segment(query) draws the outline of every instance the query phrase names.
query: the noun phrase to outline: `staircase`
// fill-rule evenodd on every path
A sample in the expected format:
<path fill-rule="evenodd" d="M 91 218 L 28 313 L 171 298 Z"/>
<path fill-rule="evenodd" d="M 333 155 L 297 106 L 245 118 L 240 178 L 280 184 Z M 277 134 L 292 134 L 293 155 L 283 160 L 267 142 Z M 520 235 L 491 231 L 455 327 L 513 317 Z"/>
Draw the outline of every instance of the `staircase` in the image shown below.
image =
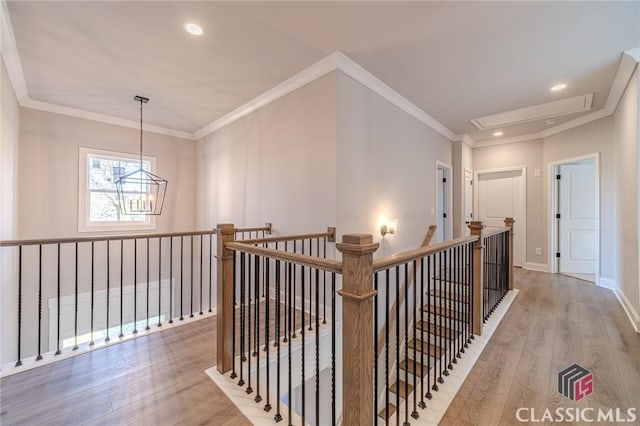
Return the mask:
<path fill-rule="evenodd" d="M 444 286 L 452 291 L 443 291 L 433 288 L 425 292 L 423 300 L 432 302 L 422 305 L 422 312 L 418 312 L 410 323 L 409 332 L 400 348 L 400 356 L 399 369 L 392 369 L 388 380 L 392 383 L 389 387 L 388 405 L 384 407 L 387 399 L 385 386 L 381 388 L 380 399 L 382 408 L 378 413 L 378 423 L 383 424 L 388 421 L 398 424 L 410 421 L 409 417 L 418 418 L 419 412 L 413 406 L 414 402 L 417 407 L 424 408 L 431 397 L 431 391 L 438 391 L 438 384 L 444 382 L 443 376 L 448 376 L 448 370 L 452 369 L 470 341 L 469 326 L 470 311 L 466 296 L 469 287 L 461 283 L 448 283 Z M 410 405 L 408 411 L 404 407 L 405 403 Z M 418 391 L 414 401 L 414 390 Z M 419 395 L 423 390 L 425 395 Z"/>

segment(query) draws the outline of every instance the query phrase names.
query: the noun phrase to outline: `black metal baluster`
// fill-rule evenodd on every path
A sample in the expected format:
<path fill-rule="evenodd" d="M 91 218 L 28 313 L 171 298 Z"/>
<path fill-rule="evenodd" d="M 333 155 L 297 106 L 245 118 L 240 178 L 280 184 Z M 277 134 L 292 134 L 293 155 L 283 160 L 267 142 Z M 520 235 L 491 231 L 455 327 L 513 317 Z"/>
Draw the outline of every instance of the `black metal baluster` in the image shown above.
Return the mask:
<path fill-rule="evenodd" d="M 401 324 L 400 319 L 400 309 L 399 305 L 400 297 L 400 281 L 399 266 L 395 266 L 395 277 L 396 295 L 395 302 L 397 307 L 396 312 L 396 361 L 398 368 L 396 368 L 396 424 L 400 424 L 400 393 L 399 389 L 400 383 L 400 331 Z M 405 367 L 408 368 L 408 365 Z"/>
<path fill-rule="evenodd" d="M 443 361 L 444 353 L 443 355 L 444 343 L 443 338 L 444 334 L 442 329 L 443 325 L 443 320 L 442 316 L 444 307 L 443 304 L 443 297 L 449 296 L 443 292 L 443 283 L 442 281 L 443 273 L 442 269 L 443 265 L 443 251 L 438 252 L 438 285 L 439 289 L 438 306 L 436 318 L 436 324 L 435 328 L 438 339 L 439 349 L 438 353 L 439 357 L 439 372 L 438 383 L 444 383 L 443 374 Z"/>
<path fill-rule="evenodd" d="M 161 320 L 162 320 L 161 298 L 162 288 L 162 278 L 161 280 L 162 272 L 162 237 L 159 237 L 158 240 L 158 322 L 157 326 L 160 327 L 162 326 Z"/>
<path fill-rule="evenodd" d="M 121 238 L 120 243 L 120 330 L 119 337 L 120 339 L 124 337 L 123 330 L 123 302 L 124 270 L 123 264 L 124 262 L 124 240 Z"/>
<path fill-rule="evenodd" d="M 312 292 L 313 291 L 312 276 L 311 277 L 312 271 L 310 267 L 309 270 L 309 284 L 310 288 L 309 311 L 309 324 L 308 329 L 309 331 L 313 331 L 312 322 L 312 311 L 313 313 L 312 306 L 313 299 L 311 291 Z M 312 239 L 309 239 L 309 255 L 311 256 L 313 255 L 312 250 Z M 303 300 L 303 307 L 304 305 L 304 298 Z"/>
<path fill-rule="evenodd" d="M 149 323 L 149 311 L 150 289 L 150 239 L 146 237 L 146 323 L 145 330 L 150 330 Z"/>
<path fill-rule="evenodd" d="M 288 352 L 288 393 L 289 397 L 288 410 L 288 424 L 292 426 L 292 350 L 291 346 L 292 342 L 291 329 L 291 289 L 292 285 L 291 280 L 291 271 L 292 263 L 285 264 L 289 283 L 287 294 L 288 302 L 286 306 L 285 321 L 288 322 L 288 328 L 284 327 L 288 336 L 288 344 L 287 348 Z M 287 246 L 285 242 L 285 252 L 287 248 Z M 287 337 L 285 334 L 285 341 L 287 341 Z M 295 267 L 293 272 L 295 273 Z M 295 240 L 294 243 L 294 248 L 295 246 Z"/>
<path fill-rule="evenodd" d="M 316 420 L 316 424 L 319 424 L 319 414 L 320 404 L 319 400 L 320 392 L 320 361 L 319 346 L 320 342 L 319 325 L 319 275 L 319 269 L 316 269 L 315 272 L 316 289 L 315 296 L 316 300 L 315 309 L 315 378 L 315 385 Z"/>
<path fill-rule="evenodd" d="M 335 273 L 332 273 L 331 276 L 332 285 L 331 286 L 331 313 L 332 315 L 331 326 L 332 329 L 331 334 L 331 401 L 332 420 L 331 424 L 335 426 L 336 424 L 336 403 L 335 399 L 336 395 L 335 386 L 335 363 L 336 341 L 336 335 L 335 331 L 336 327 L 335 316 Z"/>
<path fill-rule="evenodd" d="M 212 314 L 212 273 L 213 253 L 212 248 L 213 250 L 213 234 L 209 234 L 209 307 L 208 312 Z"/>
<path fill-rule="evenodd" d="M 233 264 L 232 269 L 233 297 L 232 322 L 232 372 L 230 376 L 233 380 L 237 377 L 236 368 L 236 341 L 237 335 L 236 326 L 237 286 L 237 272 L 236 274 L 238 252 L 234 251 L 232 256 L 232 260 Z"/>
<path fill-rule="evenodd" d="M 194 294 L 194 290 L 193 283 L 194 285 L 193 274 L 193 264 L 194 260 L 193 243 L 193 235 L 191 235 L 190 238 L 190 294 L 190 313 L 189 317 L 192 318 L 194 317 L 193 312 L 194 312 L 193 301 Z"/>
<path fill-rule="evenodd" d="M 170 257 L 169 262 L 170 267 L 169 274 L 169 323 L 172 324 L 173 322 L 173 235 L 168 238 L 170 239 L 169 256 Z"/>
<path fill-rule="evenodd" d="M 378 301 L 378 275 L 377 271 L 374 275 L 374 289 L 376 293 L 374 297 L 374 314 L 373 335 L 373 358 L 374 362 L 373 375 L 374 380 L 373 403 L 374 404 L 373 411 L 373 417 L 376 421 L 377 424 L 378 410 L 378 366 L 377 341 L 379 314 Z"/>
<path fill-rule="evenodd" d="M 42 246 L 40 243 L 39 248 L 39 256 L 38 260 L 39 266 L 38 297 L 38 345 L 37 343 L 38 350 L 36 361 L 42 360 L 41 348 L 41 344 L 42 314 Z"/>
<path fill-rule="evenodd" d="M 295 268 L 294 266 L 293 275 L 293 282 L 291 285 L 293 288 L 293 303 L 292 301 L 293 308 L 292 323 L 293 321 L 292 328 L 292 333 L 291 338 L 296 338 L 296 302 L 295 304 L 296 298 L 296 283 L 297 285 L 296 272 Z M 297 254 L 297 245 L 295 239 L 293 242 L 293 252 Z"/>
<path fill-rule="evenodd" d="M 280 412 L 280 400 L 281 396 L 280 387 L 281 372 L 280 353 L 280 322 L 281 312 L 280 303 L 281 291 L 280 284 L 281 286 L 280 277 L 280 261 L 276 260 L 275 268 L 276 267 L 275 275 L 276 283 L 276 333 L 275 346 L 277 347 L 276 360 L 276 364 L 277 370 L 276 374 L 277 378 L 276 383 L 276 413 L 273 419 L 277 422 L 282 421 L 282 416 Z"/>
<path fill-rule="evenodd" d="M 454 312 L 451 314 L 453 315 L 454 327 L 456 331 L 454 345 L 453 363 L 456 364 L 457 360 L 460 356 L 460 338 L 461 334 L 460 321 L 460 301 L 462 297 L 462 294 L 460 286 L 459 267 L 460 263 L 459 252 L 460 246 L 453 247 L 453 254 L 454 258 L 453 265 L 454 282 L 453 285 L 456 290 L 456 299 L 453 304 Z"/>
<path fill-rule="evenodd" d="M 474 339 L 473 329 L 474 331 L 474 290 L 474 276 L 473 272 L 474 268 L 473 244 L 468 245 L 469 269 L 468 273 L 469 285 L 469 306 L 470 330 L 468 344 Z M 479 240 L 480 242 L 483 240 Z"/>
<path fill-rule="evenodd" d="M 108 343 L 110 340 L 109 328 L 110 312 L 110 240 L 106 240 L 106 255 L 107 253 L 106 260 L 106 336 L 103 342 Z"/>
<path fill-rule="evenodd" d="M 90 317 L 90 339 L 89 346 L 94 346 L 94 290 L 95 286 L 94 273 L 94 241 L 91 241 L 91 284 Z"/>
<path fill-rule="evenodd" d="M 18 251 L 19 255 L 18 282 L 18 323 L 17 356 L 17 360 L 15 366 L 17 367 L 22 365 L 21 354 L 21 341 L 22 319 L 22 250 L 23 246 L 19 245 Z"/>
<path fill-rule="evenodd" d="M 78 280 L 79 282 L 78 275 L 78 242 L 75 242 L 75 285 L 74 292 L 75 298 L 74 305 L 74 345 L 72 350 L 76 350 L 79 348 L 78 343 Z"/>
<path fill-rule="evenodd" d="M 404 263 L 404 275 L 405 291 L 404 295 L 405 305 L 405 315 L 404 346 L 405 351 L 404 356 L 406 366 L 405 371 L 405 419 L 404 426 L 408 426 L 409 408 L 410 403 L 409 398 L 409 372 L 411 361 L 409 358 L 409 344 L 408 340 L 409 332 L 408 326 L 409 322 L 409 286 L 408 273 L 409 263 Z M 416 369 L 415 358 L 413 361 L 413 375 L 415 376 Z M 401 307 L 400 302 L 397 305 L 399 311 Z M 401 383 L 398 381 L 398 391 Z"/>
<path fill-rule="evenodd" d="M 444 315 L 445 328 L 444 333 L 445 344 L 447 345 L 445 364 L 445 371 L 442 373 L 446 376 L 449 376 L 449 371 L 452 367 L 450 360 L 452 351 L 452 338 L 451 307 L 451 302 L 456 295 L 453 292 L 451 285 L 451 255 L 450 248 L 445 250 L 444 254 L 445 264 L 445 268 L 444 272 L 445 278 L 445 291 L 449 296 L 445 301 L 445 306 L 443 311 L 441 311 Z"/>
<path fill-rule="evenodd" d="M 413 291 L 413 340 L 414 344 L 413 351 L 414 368 L 413 373 L 413 410 L 411 414 L 412 418 L 416 419 L 420 416 L 417 410 L 417 396 L 418 386 L 417 379 L 418 375 L 417 362 L 417 333 L 415 325 L 417 318 L 417 282 L 416 278 L 417 274 L 417 263 L 415 259 L 413 261 L 413 275 L 412 279 Z M 409 303 L 407 298 L 407 307 L 406 311 L 408 312 Z M 422 381 L 423 376 L 420 376 L 420 380 Z"/>
<path fill-rule="evenodd" d="M 285 263 L 285 277 L 284 281 L 285 289 L 284 287 L 285 306 L 284 327 L 285 333 L 284 331 L 283 343 L 287 343 L 290 336 L 288 336 L 286 330 L 289 330 L 288 323 L 290 319 L 288 314 L 288 310 L 291 302 L 289 293 L 290 281 L 291 275 L 290 264 Z M 284 251 L 288 251 L 288 243 L 286 240 L 284 243 Z"/>
<path fill-rule="evenodd" d="M 326 317 L 326 271 L 323 270 L 322 275 L 323 273 L 323 324 L 327 324 Z M 324 237 L 323 242 L 323 258 L 326 259 L 326 251 L 327 239 L 328 238 Z M 377 339 L 373 341 L 377 342 Z"/>
<path fill-rule="evenodd" d="M 260 257 L 256 254 L 254 257 L 254 265 L 255 269 L 254 274 L 255 279 L 254 282 L 255 308 L 255 330 L 254 351 L 253 355 L 256 357 L 256 394 L 254 401 L 258 404 L 262 399 L 260 392 L 260 355 L 259 357 L 260 347 L 259 318 L 260 314 L 260 301 L 258 297 L 260 288 Z"/>
<path fill-rule="evenodd" d="M 203 239 L 204 237 L 201 233 L 200 238 L 200 306 L 199 315 L 203 315 Z"/>
<path fill-rule="evenodd" d="M 270 367 L 269 344 L 270 334 L 269 336 L 270 326 L 270 296 L 269 298 L 270 291 L 269 280 L 270 282 L 269 266 L 270 264 L 269 259 L 265 258 L 265 277 L 264 288 L 266 289 L 265 306 L 265 342 L 264 349 L 266 353 L 266 403 L 264 409 L 265 412 L 269 412 L 272 408 L 270 401 Z"/>
<path fill-rule="evenodd" d="M 61 263 L 60 256 L 61 258 L 60 246 L 60 242 L 57 245 L 57 340 L 56 338 L 57 345 L 57 349 L 55 355 L 61 355 L 60 342 L 60 331 L 61 305 L 60 301 L 61 293 L 61 280 L 60 282 L 61 274 Z M 107 285 L 107 292 L 108 290 L 108 283 Z M 108 326 L 107 328 L 107 334 L 108 332 Z M 108 315 L 108 308 L 107 313 Z"/>
<path fill-rule="evenodd" d="M 251 291 L 252 287 L 251 274 L 251 262 L 252 256 L 249 254 L 247 257 L 247 269 L 246 273 L 247 279 L 247 286 L 246 295 L 248 299 L 248 303 L 245 308 L 247 312 L 247 334 L 246 352 L 246 358 L 248 363 L 247 368 L 247 376 L 248 386 L 246 390 L 246 394 L 251 394 L 253 390 L 251 383 L 251 342 L 252 330 L 251 307 Z"/>
<path fill-rule="evenodd" d="M 184 263 L 184 236 L 181 235 L 180 238 L 180 316 L 178 320 L 183 321 L 184 317 L 183 316 L 183 304 L 184 304 L 183 300 L 184 296 L 183 289 L 183 281 L 184 273 L 183 275 Z"/>
<path fill-rule="evenodd" d="M 241 251 L 240 256 L 240 379 L 237 386 L 242 386 L 245 384 L 244 377 L 244 368 L 243 364 L 246 360 L 245 353 L 245 342 L 244 338 L 245 326 L 245 317 L 244 313 L 245 307 L 245 253 Z"/>
<path fill-rule="evenodd" d="M 420 363 L 421 365 L 421 380 L 420 401 L 418 405 L 421 409 L 426 409 L 426 404 L 424 400 L 425 395 L 424 388 L 425 373 L 424 372 L 424 354 L 425 350 L 424 331 L 424 295 L 425 291 L 424 256 L 420 260 L 420 272 L 421 276 L 420 281 L 420 323 L 422 326 L 420 329 L 421 359 Z M 431 352 L 429 345 L 425 348 L 428 352 L 426 357 L 429 357 Z M 417 385 L 414 391 L 417 392 Z M 427 381 L 427 389 L 429 385 Z M 414 336 L 414 342 L 416 337 Z"/>
<path fill-rule="evenodd" d="M 390 377 L 389 360 L 389 342 L 390 328 L 389 324 L 390 320 L 390 269 L 385 270 L 385 345 L 385 420 L 385 425 L 389 425 L 390 409 L 390 385 L 389 381 Z"/>
<path fill-rule="evenodd" d="M 306 406 L 305 389 L 305 324 L 304 320 L 305 296 L 305 287 L 304 283 L 305 267 L 301 267 L 301 272 L 303 280 L 301 291 L 302 314 L 301 329 L 301 364 L 302 380 L 301 384 L 302 402 L 301 415 L 302 413 L 302 424 L 305 425 L 305 410 Z M 304 255 L 304 239 L 302 242 L 303 252 Z"/>
<path fill-rule="evenodd" d="M 137 239 L 134 239 L 134 259 L 133 263 L 134 269 L 134 293 L 133 314 L 134 327 L 133 334 L 137 334 Z"/>
<path fill-rule="evenodd" d="M 435 288 L 435 283 L 432 274 L 435 269 L 431 266 L 436 255 L 429 255 L 427 258 L 427 278 L 428 300 L 427 305 L 428 313 L 427 317 L 428 319 L 427 324 L 423 324 L 423 329 L 425 325 L 428 327 L 427 331 L 427 335 L 429 355 L 427 358 L 427 368 L 428 372 L 427 391 L 425 397 L 430 400 L 432 396 L 431 390 L 437 391 L 437 386 L 435 378 L 437 349 L 434 337 L 432 350 L 432 335 L 431 330 L 433 329 L 432 320 L 435 324 L 435 303 L 436 299 Z M 433 385 L 431 385 L 432 369 L 432 357 L 433 359 Z"/>

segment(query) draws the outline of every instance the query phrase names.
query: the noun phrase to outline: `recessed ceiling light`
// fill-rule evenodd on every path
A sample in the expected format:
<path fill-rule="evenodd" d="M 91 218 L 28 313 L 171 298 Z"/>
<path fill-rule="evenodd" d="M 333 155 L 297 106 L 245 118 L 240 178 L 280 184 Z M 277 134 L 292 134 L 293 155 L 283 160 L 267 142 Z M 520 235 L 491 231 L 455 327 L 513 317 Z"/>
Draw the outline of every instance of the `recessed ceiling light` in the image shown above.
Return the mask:
<path fill-rule="evenodd" d="M 189 33 L 193 35 L 202 35 L 203 33 L 203 28 L 198 25 L 194 23 L 189 22 L 184 25 L 185 30 Z"/>
<path fill-rule="evenodd" d="M 555 85 L 550 88 L 551 91 L 559 91 L 564 89 L 568 86 L 566 85 L 568 84 L 563 83 Z"/>
<path fill-rule="evenodd" d="M 503 135 L 503 132 L 501 131 L 497 131 L 493 133 L 493 137 L 494 136 L 498 137 Z"/>

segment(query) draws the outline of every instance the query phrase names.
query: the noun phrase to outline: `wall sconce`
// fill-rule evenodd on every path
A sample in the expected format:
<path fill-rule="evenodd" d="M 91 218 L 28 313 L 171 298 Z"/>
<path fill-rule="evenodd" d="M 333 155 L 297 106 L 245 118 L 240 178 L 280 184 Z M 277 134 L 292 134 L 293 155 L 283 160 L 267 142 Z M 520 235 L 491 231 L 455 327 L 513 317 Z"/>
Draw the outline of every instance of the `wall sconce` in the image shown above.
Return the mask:
<path fill-rule="evenodd" d="M 391 219 L 393 220 L 388 220 L 385 224 L 381 225 L 380 232 L 383 237 L 387 234 L 395 234 L 397 228 L 397 224 L 398 220 L 396 219 Z"/>

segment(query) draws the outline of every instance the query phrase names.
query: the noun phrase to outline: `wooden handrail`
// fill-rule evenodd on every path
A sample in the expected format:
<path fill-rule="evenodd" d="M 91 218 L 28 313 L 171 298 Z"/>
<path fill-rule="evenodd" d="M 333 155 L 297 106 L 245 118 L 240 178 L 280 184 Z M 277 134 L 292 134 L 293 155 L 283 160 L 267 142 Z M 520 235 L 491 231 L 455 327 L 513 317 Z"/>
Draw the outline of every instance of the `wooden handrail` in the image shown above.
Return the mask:
<path fill-rule="evenodd" d="M 374 273 L 382 271 L 423 257 L 443 250 L 479 240 L 479 236 L 468 236 L 459 238 L 446 242 L 437 244 L 427 247 L 418 248 L 395 254 L 378 259 L 373 261 L 373 267 Z"/>
<path fill-rule="evenodd" d="M 301 240 L 319 238 L 327 237 L 331 242 L 335 241 L 335 228 L 328 228 L 328 231 L 323 233 L 300 234 L 278 236 L 263 238 L 242 240 L 242 243 L 247 244 L 260 244 L 277 242 Z"/>
<path fill-rule="evenodd" d="M 490 236 L 502 233 L 509 232 L 511 228 L 505 227 L 499 227 L 495 228 L 491 227 L 492 228 L 487 228 L 483 229 L 482 236 L 483 238 L 490 237 Z"/>
<path fill-rule="evenodd" d="M 412 265 L 409 272 L 408 279 L 402 286 L 400 292 L 400 300 L 395 302 L 389 314 L 389 329 L 393 328 L 395 324 L 396 309 L 404 303 L 405 297 L 405 288 L 408 282 L 412 282 L 414 277 L 415 271 Z M 437 225 L 430 225 L 428 230 L 422 242 L 421 247 L 428 247 L 437 229 Z M 382 328 L 380 333 L 378 334 L 377 353 L 379 356 L 384 347 L 385 343 L 384 335 L 382 331 L 386 329 L 386 322 Z"/>
<path fill-rule="evenodd" d="M 206 235 L 215 234 L 214 230 L 208 230 L 204 231 L 196 231 L 182 232 L 166 233 L 144 234 L 133 234 L 125 235 L 103 236 L 85 237 L 69 238 L 38 239 L 20 240 L 12 240 L 0 241 L 0 247 L 22 246 L 31 245 L 57 244 L 105 241 L 123 240 L 172 237 L 179 236 L 187 236 Z"/>
<path fill-rule="evenodd" d="M 268 248 L 256 246 L 250 243 L 237 241 L 225 244 L 225 248 L 251 254 L 260 255 L 276 260 L 294 263 L 295 264 L 335 273 L 342 274 L 342 262 L 330 259 L 326 259 Z"/>
<path fill-rule="evenodd" d="M 238 228 L 234 228 L 234 233 L 251 232 L 264 231 L 268 234 L 271 234 L 272 230 L 272 223 L 268 222 L 262 227 L 254 227 Z M 215 227 L 214 229 L 214 233 L 217 233 L 217 229 Z"/>

